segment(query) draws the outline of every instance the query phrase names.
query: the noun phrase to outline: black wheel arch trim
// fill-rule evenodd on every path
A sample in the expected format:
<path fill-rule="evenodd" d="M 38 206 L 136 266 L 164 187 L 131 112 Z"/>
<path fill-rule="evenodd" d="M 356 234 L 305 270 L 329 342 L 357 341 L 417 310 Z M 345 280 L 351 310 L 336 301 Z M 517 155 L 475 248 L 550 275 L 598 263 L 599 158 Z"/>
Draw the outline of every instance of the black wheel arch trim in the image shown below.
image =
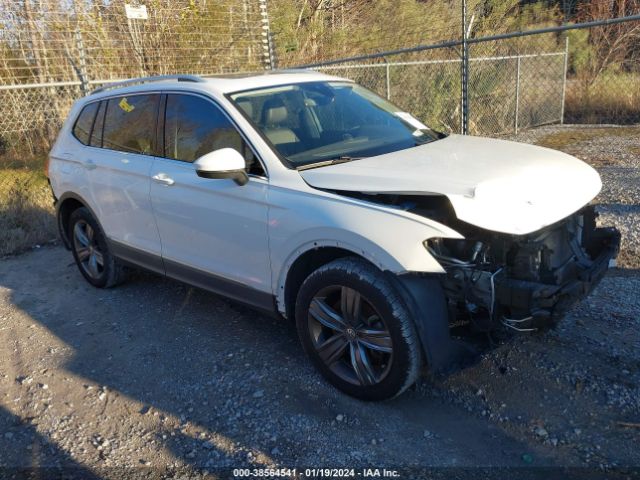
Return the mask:
<path fill-rule="evenodd" d="M 473 362 L 478 355 L 478 351 L 469 344 L 451 337 L 449 326 L 449 314 L 445 295 L 439 278 L 434 275 L 424 275 L 412 273 L 397 275 L 387 272 L 392 279 L 398 290 L 411 312 L 427 364 L 429 371 L 434 374 L 446 375 Z"/>
<path fill-rule="evenodd" d="M 88 209 L 91 214 L 100 227 L 103 232 L 102 226 L 99 221 L 98 217 L 85 199 L 75 192 L 66 192 L 56 199 L 55 205 L 56 209 L 56 217 L 59 235 L 60 236 L 64 246 L 67 250 L 71 250 L 71 242 L 68 237 L 68 233 L 65 228 L 61 210 L 66 201 L 71 199 L 80 203 L 83 207 Z"/>

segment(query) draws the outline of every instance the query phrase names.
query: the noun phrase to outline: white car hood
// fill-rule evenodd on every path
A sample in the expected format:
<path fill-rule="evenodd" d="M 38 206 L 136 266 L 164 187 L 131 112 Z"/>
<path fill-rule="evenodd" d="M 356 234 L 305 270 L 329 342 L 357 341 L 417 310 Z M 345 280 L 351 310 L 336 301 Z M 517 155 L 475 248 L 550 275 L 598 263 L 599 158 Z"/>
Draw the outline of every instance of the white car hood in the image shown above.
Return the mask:
<path fill-rule="evenodd" d="M 310 186 L 329 190 L 420 195 L 444 195 L 448 197 L 459 219 L 485 229 L 512 234 L 527 234 L 554 223 L 573 213 L 589 202 L 598 194 L 602 185 L 598 173 L 591 167 L 575 157 L 550 149 L 507 141 L 468 136 L 451 135 L 445 138 L 422 146 L 341 164 L 300 171 L 301 175 Z"/>

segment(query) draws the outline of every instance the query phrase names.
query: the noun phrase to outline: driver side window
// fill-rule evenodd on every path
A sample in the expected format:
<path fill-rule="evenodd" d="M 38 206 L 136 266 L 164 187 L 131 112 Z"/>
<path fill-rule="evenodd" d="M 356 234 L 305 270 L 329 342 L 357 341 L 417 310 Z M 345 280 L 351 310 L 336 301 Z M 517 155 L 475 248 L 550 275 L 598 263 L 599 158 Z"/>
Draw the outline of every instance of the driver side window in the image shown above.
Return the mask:
<path fill-rule="evenodd" d="M 245 159 L 247 174 L 265 175 L 263 168 L 251 149 L 233 125 L 217 106 L 204 98 L 192 95 L 167 94 L 164 128 L 164 157 L 187 162 L 193 162 L 205 154 L 223 148 L 233 148 L 242 154 Z"/>

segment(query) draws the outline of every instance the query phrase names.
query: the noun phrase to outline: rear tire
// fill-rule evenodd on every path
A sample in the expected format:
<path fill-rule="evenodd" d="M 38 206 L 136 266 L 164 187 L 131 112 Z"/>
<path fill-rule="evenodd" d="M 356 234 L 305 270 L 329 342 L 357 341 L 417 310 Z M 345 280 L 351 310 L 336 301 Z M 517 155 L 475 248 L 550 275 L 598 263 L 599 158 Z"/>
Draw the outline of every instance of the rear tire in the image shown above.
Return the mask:
<path fill-rule="evenodd" d="M 396 289 L 384 272 L 360 258 L 348 257 L 330 262 L 313 272 L 303 283 L 299 291 L 296 303 L 296 320 L 298 333 L 304 349 L 316 367 L 329 382 L 347 394 L 365 400 L 385 400 L 399 395 L 417 380 L 422 362 L 420 344 L 409 310 Z"/>
<path fill-rule="evenodd" d="M 126 277 L 125 269 L 113 255 L 109 249 L 106 237 L 97 221 L 86 207 L 81 207 L 72 212 L 69 221 L 68 237 L 70 240 L 71 248 L 76 264 L 84 278 L 92 285 L 98 288 L 109 288 L 122 282 Z"/>

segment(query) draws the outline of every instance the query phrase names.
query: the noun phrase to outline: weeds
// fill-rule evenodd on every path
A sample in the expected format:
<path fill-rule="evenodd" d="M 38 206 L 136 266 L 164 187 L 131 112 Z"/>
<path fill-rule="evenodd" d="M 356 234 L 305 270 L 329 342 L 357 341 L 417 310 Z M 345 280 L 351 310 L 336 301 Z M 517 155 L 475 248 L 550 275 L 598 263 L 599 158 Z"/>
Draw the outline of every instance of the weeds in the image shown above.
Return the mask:
<path fill-rule="evenodd" d="M 39 171 L 20 169 L 1 169 L 0 174 L 0 257 L 21 252 L 38 244 L 46 243 L 56 238 L 56 225 L 53 206 L 53 198 L 45 176 Z"/>
<path fill-rule="evenodd" d="M 604 74 L 592 84 L 577 79 L 569 80 L 567 87 L 567 91 L 565 107 L 565 123 L 600 124 L 631 124 L 640 123 L 640 75 L 636 73 L 617 73 Z"/>
<path fill-rule="evenodd" d="M 596 127 L 594 128 L 569 129 L 556 132 L 545 136 L 535 143 L 538 145 L 558 150 L 564 150 L 584 141 L 588 141 L 596 137 L 604 136 L 613 137 L 623 137 L 638 138 L 640 135 L 640 127 Z"/>

